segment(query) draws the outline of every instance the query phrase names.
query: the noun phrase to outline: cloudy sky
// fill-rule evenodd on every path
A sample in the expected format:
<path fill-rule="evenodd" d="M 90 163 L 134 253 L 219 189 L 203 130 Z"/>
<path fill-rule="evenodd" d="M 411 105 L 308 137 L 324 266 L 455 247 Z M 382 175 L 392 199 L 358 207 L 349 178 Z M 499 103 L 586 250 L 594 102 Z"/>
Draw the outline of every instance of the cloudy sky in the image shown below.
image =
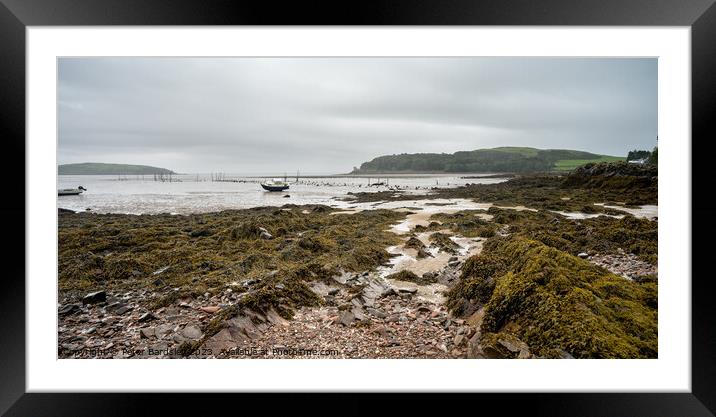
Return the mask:
<path fill-rule="evenodd" d="M 64 58 L 59 60 L 58 107 L 59 116 L 58 163 L 91 162 L 130 163 L 164 167 L 180 172 L 270 173 L 274 172 L 343 173 L 379 155 L 399 153 L 446 152 L 503 146 L 577 149 L 612 155 L 625 155 L 631 149 L 652 149 L 657 135 L 657 60 L 649 59 L 501 58 Z"/>

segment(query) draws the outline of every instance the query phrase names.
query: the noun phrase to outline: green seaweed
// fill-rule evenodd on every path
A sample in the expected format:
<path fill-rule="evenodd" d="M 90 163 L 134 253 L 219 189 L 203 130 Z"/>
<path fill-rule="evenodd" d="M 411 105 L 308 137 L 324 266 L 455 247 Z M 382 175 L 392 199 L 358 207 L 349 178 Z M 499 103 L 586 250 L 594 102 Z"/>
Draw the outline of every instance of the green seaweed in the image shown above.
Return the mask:
<path fill-rule="evenodd" d="M 635 254 L 641 259 L 656 266 L 658 259 L 658 222 L 627 215 L 620 219 L 604 216 L 580 220 L 567 219 L 559 214 L 543 211 L 538 212 L 524 211 L 519 212 L 512 210 L 492 207 L 487 211 L 494 216 L 493 221 L 509 225 L 509 233 L 518 235 L 542 242 L 547 245 L 574 255 L 581 253 L 600 253 L 604 254 L 617 253 L 621 250 L 627 253 Z"/>
<path fill-rule="evenodd" d="M 463 266 L 464 275 L 470 282 L 449 294 L 451 306 L 459 306 L 461 301 L 475 293 L 484 303 L 485 313 L 481 329 L 483 333 L 509 332 L 527 343 L 534 354 L 544 357 L 559 357 L 559 352 L 565 351 L 578 358 L 655 358 L 657 354 L 657 313 L 656 306 L 657 286 L 656 282 L 636 283 L 615 275 L 582 259 L 536 241 L 518 236 L 512 236 L 505 238 L 494 238 L 487 241 L 484 252 L 505 260 L 504 273 L 496 272 L 492 264 L 482 272 L 473 273 L 470 269 L 475 267 L 476 260 Z M 484 284 L 486 275 L 494 278 L 494 288 L 491 292 Z M 481 284 L 484 288 L 477 291 Z"/>
<path fill-rule="evenodd" d="M 61 292 L 78 296 L 92 290 L 123 290 L 152 288 L 159 293 L 148 301 L 148 308 L 154 309 L 175 303 L 178 299 L 222 291 L 231 283 L 253 281 L 257 283 L 243 290 L 240 306 L 259 310 L 273 307 L 284 316 L 290 317 L 293 309 L 303 305 L 314 305 L 319 301 L 307 285 L 310 281 L 327 279 L 341 271 L 360 272 L 374 269 L 386 263 L 391 257 L 386 248 L 400 243 L 400 238 L 387 230 L 392 225 L 404 218 L 405 214 L 388 210 L 374 210 L 339 216 L 330 215 L 333 210 L 324 206 L 284 206 L 283 208 L 267 207 L 188 215 L 133 215 L 78 213 L 60 213 L 58 230 L 59 286 Z M 264 228 L 271 236 L 262 235 Z"/>

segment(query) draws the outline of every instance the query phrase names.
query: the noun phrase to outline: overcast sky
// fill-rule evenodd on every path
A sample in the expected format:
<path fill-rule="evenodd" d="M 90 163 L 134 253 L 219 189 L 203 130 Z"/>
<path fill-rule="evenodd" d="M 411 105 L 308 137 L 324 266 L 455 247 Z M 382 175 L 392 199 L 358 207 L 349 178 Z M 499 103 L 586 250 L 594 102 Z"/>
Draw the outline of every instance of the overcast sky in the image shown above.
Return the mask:
<path fill-rule="evenodd" d="M 612 155 L 625 155 L 631 149 L 652 149 L 657 135 L 657 60 L 653 59 L 501 58 L 64 58 L 59 60 L 59 138 L 58 163 L 101 162 L 154 165 L 186 173 L 202 172 L 259 173 L 284 172 L 343 173 L 379 155 L 399 153 L 446 152 L 503 146 L 577 149 Z"/>

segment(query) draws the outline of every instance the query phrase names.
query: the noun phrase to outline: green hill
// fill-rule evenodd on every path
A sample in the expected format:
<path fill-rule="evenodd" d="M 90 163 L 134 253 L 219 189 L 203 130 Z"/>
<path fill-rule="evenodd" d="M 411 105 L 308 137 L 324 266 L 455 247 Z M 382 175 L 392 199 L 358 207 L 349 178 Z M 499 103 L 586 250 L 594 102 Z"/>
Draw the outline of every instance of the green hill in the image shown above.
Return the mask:
<path fill-rule="evenodd" d="M 58 166 L 58 175 L 141 175 L 164 174 L 174 174 L 176 173 L 168 169 L 142 165 L 113 164 L 103 163 L 78 163 L 74 164 L 63 164 Z"/>
<path fill-rule="evenodd" d="M 368 162 L 363 163 L 354 173 L 360 174 L 369 173 L 428 172 L 458 172 L 462 173 L 475 172 L 532 172 L 567 171 L 584 164 L 591 162 L 610 162 L 623 160 L 626 158 L 591 153 L 582 151 L 558 149 L 540 149 L 524 147 L 498 147 L 498 148 L 461 151 L 450 154 L 423 153 L 380 156 Z"/>

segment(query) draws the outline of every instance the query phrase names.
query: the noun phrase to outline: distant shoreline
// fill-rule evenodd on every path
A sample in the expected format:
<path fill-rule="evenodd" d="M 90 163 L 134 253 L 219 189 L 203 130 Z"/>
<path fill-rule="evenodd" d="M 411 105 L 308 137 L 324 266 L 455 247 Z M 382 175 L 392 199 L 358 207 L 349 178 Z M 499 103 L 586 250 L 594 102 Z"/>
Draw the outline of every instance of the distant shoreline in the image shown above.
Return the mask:
<path fill-rule="evenodd" d="M 88 162 L 84 163 L 62 164 L 57 166 L 58 175 L 177 175 L 174 171 L 165 168 L 143 165 Z"/>
<path fill-rule="evenodd" d="M 478 173 L 472 172 L 456 173 L 434 172 L 380 172 L 382 173 L 356 174 L 326 174 L 304 175 L 298 175 L 298 178 L 303 179 L 336 178 L 400 178 L 423 177 L 450 177 L 473 178 L 507 178 L 515 176 L 517 174 L 508 172 L 502 173 Z M 226 174 L 227 177 L 238 178 L 282 178 L 286 177 L 290 180 L 296 178 L 296 175 L 286 175 L 281 174 L 267 175 L 249 174 L 251 175 L 237 174 Z M 82 175 L 105 176 L 111 176 L 124 175 L 129 176 L 154 175 L 152 174 L 57 174 L 60 176 L 77 176 Z M 184 176 L 210 176 L 212 173 L 174 173 L 171 175 Z"/>

